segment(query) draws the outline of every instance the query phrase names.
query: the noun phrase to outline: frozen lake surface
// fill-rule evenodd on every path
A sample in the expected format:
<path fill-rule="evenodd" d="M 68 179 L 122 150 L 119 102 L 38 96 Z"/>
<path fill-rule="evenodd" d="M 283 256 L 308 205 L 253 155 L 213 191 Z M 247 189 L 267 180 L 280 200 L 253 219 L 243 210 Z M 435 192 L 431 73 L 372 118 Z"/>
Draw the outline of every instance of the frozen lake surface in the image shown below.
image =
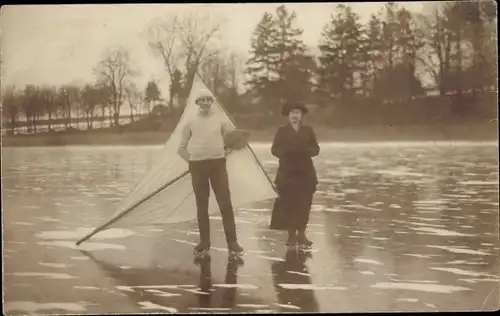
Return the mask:
<path fill-rule="evenodd" d="M 499 308 L 498 161 L 497 143 L 373 143 L 368 144 L 323 144 L 321 155 L 315 160 L 320 184 L 315 198 L 308 232 L 315 249 L 307 256 L 285 252 L 286 232 L 268 230 L 272 201 L 263 201 L 236 212 L 239 239 L 245 249 L 244 264 L 228 263 L 220 216 L 212 216 L 213 248 L 211 260 L 195 265 L 191 254 L 193 245 L 198 241 L 197 226 L 193 223 L 104 231 L 79 247 L 74 242 L 114 212 L 116 203 L 126 194 L 155 160 L 160 147 L 103 147 L 3 148 L 4 296 L 4 314 L 47 313 L 229 312 L 300 312 L 426 311 L 491 310 Z M 254 144 L 254 150 L 273 179 L 278 163 L 269 153 L 269 144 Z"/>

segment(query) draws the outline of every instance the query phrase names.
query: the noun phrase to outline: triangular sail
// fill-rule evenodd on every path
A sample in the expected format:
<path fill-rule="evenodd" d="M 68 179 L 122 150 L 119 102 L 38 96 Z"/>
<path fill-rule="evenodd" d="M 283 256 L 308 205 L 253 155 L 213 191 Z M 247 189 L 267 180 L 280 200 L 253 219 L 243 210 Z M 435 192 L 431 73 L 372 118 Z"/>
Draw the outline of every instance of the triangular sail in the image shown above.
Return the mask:
<path fill-rule="evenodd" d="M 164 146 L 159 158 L 135 187 L 120 203 L 116 212 L 107 220 L 91 233 L 80 240 L 77 244 L 81 243 L 100 231 L 113 227 L 126 227 L 142 225 L 178 223 L 196 219 L 196 204 L 187 163 L 178 156 L 177 151 L 182 130 L 189 119 L 198 113 L 198 108 L 194 101 L 197 93 L 192 93 L 202 89 L 209 90 L 198 75 L 196 75 L 192 87 L 187 104 L 177 126 Z M 277 197 L 273 185 L 252 150 L 248 145 L 243 149 L 235 151 L 227 157 L 227 168 L 232 201 L 235 209 L 253 202 Z M 236 126 L 218 100 L 213 96 L 216 101 L 212 106 L 215 114 L 233 126 Z M 220 211 L 212 191 L 209 203 L 209 213 L 212 214 Z"/>

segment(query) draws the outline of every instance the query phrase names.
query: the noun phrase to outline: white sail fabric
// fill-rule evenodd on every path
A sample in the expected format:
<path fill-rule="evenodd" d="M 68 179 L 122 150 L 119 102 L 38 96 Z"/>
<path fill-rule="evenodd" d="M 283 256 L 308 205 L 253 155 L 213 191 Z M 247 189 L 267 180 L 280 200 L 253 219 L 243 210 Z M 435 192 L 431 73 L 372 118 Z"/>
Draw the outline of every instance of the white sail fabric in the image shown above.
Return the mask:
<path fill-rule="evenodd" d="M 141 225 L 178 223 L 196 219 L 196 204 L 187 163 L 177 153 L 181 132 L 188 120 L 198 113 L 198 107 L 195 103 L 196 92 L 208 88 L 196 74 L 187 104 L 176 128 L 164 146 L 159 158 L 156 162 L 130 193 L 121 201 L 116 212 L 112 216 L 93 232 L 112 227 L 126 227 Z M 249 146 L 233 152 L 227 157 L 227 168 L 232 202 L 235 210 L 253 202 L 277 197 L 276 193 L 271 182 Z M 214 96 L 215 101 L 212 106 L 214 113 L 234 126 L 227 113 Z M 211 191 L 209 203 L 209 213 L 213 214 L 219 211 L 213 191 Z"/>

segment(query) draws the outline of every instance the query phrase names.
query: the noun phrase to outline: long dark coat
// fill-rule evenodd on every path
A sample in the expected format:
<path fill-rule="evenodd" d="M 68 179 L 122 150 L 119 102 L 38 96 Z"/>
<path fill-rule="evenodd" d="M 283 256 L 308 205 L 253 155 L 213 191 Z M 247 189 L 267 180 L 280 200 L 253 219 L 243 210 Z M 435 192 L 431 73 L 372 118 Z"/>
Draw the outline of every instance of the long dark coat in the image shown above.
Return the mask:
<path fill-rule="evenodd" d="M 279 129 L 274 138 L 271 150 L 272 154 L 279 159 L 279 165 L 275 181 L 276 187 L 280 196 L 276 201 L 273 209 L 270 228 L 273 229 L 289 229 L 291 221 L 307 222 L 313 195 L 316 189 L 318 183 L 316 171 L 313 163 L 312 158 L 318 155 L 320 150 L 314 131 L 310 126 L 302 125 L 296 132 L 291 125 L 287 124 Z"/>

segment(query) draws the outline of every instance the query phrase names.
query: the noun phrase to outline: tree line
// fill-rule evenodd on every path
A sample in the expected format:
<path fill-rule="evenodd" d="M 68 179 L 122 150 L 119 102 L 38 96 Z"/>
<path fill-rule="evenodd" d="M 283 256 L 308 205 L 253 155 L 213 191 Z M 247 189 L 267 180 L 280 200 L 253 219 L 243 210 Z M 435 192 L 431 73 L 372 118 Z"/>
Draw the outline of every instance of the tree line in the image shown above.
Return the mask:
<path fill-rule="evenodd" d="M 436 88 L 441 96 L 452 94 L 457 95 L 456 110 L 460 112 L 460 97 L 466 93 L 478 94 L 496 87 L 497 60 L 496 23 L 496 7 L 493 1 L 433 2 L 430 14 L 415 14 L 391 2 L 387 3 L 381 11 L 373 15 L 365 25 L 360 22 L 360 16 L 348 6 L 340 4 L 331 15 L 331 19 L 324 27 L 316 56 L 307 50 L 301 38 L 303 30 L 294 26 L 297 16 L 295 12 L 289 12 L 284 5 L 278 7 L 274 16 L 266 11 L 253 33 L 251 55 L 246 67 L 247 83 L 264 104 L 279 105 L 288 99 L 326 105 L 333 103 L 343 108 L 364 100 L 374 105 L 384 102 L 406 102 L 417 97 L 425 95 L 428 88 Z M 422 81 L 422 75 L 432 78 L 431 87 L 425 87 Z M 279 107 L 273 107 L 269 111 L 277 112 Z"/>
<path fill-rule="evenodd" d="M 173 14 L 151 23 L 147 30 L 147 43 L 154 54 L 161 60 L 170 80 L 167 100 L 163 100 L 157 85 L 152 81 L 140 92 L 133 80 L 139 73 L 126 50 L 120 48 L 108 49 L 94 69 L 95 83 L 82 88 L 72 85 L 53 87 L 26 86 L 21 92 L 10 86 L 2 95 L 4 120 L 13 130 L 20 113 L 25 116 L 29 129 L 36 131 L 36 122 L 42 117 L 62 119 L 68 129 L 75 120 L 83 118 L 90 129 L 97 115 L 103 121 L 106 114 L 112 125 L 119 125 L 120 110 L 124 104 L 129 105 L 131 122 L 138 108 L 147 105 L 151 113 L 151 104 L 161 100 L 171 109 L 182 108 L 186 101 L 196 72 L 200 74 L 210 88 L 231 112 L 266 113 L 278 116 L 280 105 L 287 100 L 292 100 L 315 104 L 336 114 L 348 111 L 352 114 L 361 105 L 372 111 L 384 112 L 388 103 L 407 110 L 415 99 L 424 98 L 430 89 L 436 90 L 440 101 L 450 103 L 455 114 L 463 112 L 465 107 L 486 92 L 496 91 L 497 57 L 496 24 L 496 7 L 493 1 L 429 3 L 427 13 L 414 13 L 389 1 L 380 11 L 372 14 L 368 22 L 363 25 L 359 15 L 348 6 L 340 4 L 333 11 L 329 21 L 325 24 L 317 47 L 307 47 L 302 39 L 303 29 L 297 27 L 297 13 L 289 11 L 285 5 L 278 6 L 274 14 L 265 11 L 252 35 L 249 58 L 245 60 L 221 44 L 221 34 L 225 22 L 201 11 L 185 15 Z M 243 94 L 238 87 L 243 82 L 247 89 Z M 81 114 L 73 118 L 74 110 Z"/>
<path fill-rule="evenodd" d="M 93 70 L 96 80 L 94 84 L 87 84 L 82 87 L 75 84 L 68 84 L 60 86 L 46 86 L 26 85 L 22 91 L 13 86 L 7 87 L 2 94 L 2 114 L 4 123 L 8 126 L 8 132 L 13 135 L 17 127 L 26 127 L 28 133 L 37 133 L 37 125 L 46 125 L 49 131 L 53 131 L 55 125 L 62 126 L 67 130 L 74 128 L 83 122 L 88 130 L 95 128 L 94 123 L 109 120 L 109 126 L 118 126 L 120 118 L 124 116 L 122 112 L 124 105 L 128 106 L 129 112 L 125 114 L 130 122 L 134 121 L 137 114 L 145 108 L 148 113 L 152 112 L 154 103 L 162 100 L 160 91 L 155 81 L 150 81 L 142 91 L 137 87 L 133 80 L 138 73 L 133 67 L 128 52 L 122 48 L 105 49 L 101 59 Z M 25 117 L 21 122 L 20 117 Z"/>

